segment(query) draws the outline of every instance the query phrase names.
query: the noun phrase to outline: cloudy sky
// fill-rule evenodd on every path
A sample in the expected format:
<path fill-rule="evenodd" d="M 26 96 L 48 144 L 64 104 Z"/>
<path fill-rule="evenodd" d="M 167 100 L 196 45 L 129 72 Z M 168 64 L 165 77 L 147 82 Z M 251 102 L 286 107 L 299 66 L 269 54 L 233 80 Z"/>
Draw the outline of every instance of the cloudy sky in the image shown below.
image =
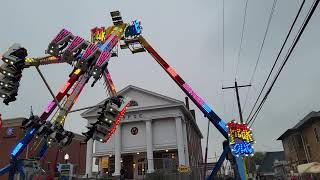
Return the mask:
<path fill-rule="evenodd" d="M 125 21 L 130 21 L 136 19 L 141 20 L 145 37 L 154 47 L 176 70 L 214 109 L 224 120 L 239 119 L 234 90 L 226 90 L 223 94 L 220 87 L 233 85 L 236 74 L 236 64 L 238 56 L 245 3 L 245 0 L 225 0 L 225 68 L 223 73 L 222 46 L 222 0 L 170 0 L 152 1 L 148 0 L 132 1 L 119 0 L 115 1 L 99 0 L 92 1 L 78 0 L 65 1 L 61 0 L 51 1 L 46 0 L 24 1 L 3 0 L 1 4 L 0 19 L 1 24 L 0 33 L 0 51 L 2 52 L 13 43 L 21 43 L 28 51 L 30 56 L 42 56 L 49 42 L 62 28 L 66 28 L 75 34 L 90 39 L 90 29 L 96 26 L 108 26 L 112 23 L 108 12 L 115 10 L 120 10 Z M 320 26 L 319 8 L 318 8 L 281 75 L 254 125 L 254 133 L 257 141 L 256 150 L 261 151 L 282 150 L 282 144 L 275 140 L 287 129 L 291 127 L 311 111 L 320 111 L 320 97 L 318 93 L 320 89 L 319 77 L 320 73 L 318 69 L 320 64 L 318 47 Z M 118 58 L 114 58 L 110 64 L 110 69 L 116 86 L 119 90 L 130 84 L 182 100 L 185 96 L 182 92 L 155 61 L 146 53 L 134 55 L 126 51 L 121 51 Z M 256 98 L 282 44 L 302 0 L 278 0 L 265 44 L 253 83 L 248 95 L 248 100 L 244 110 L 245 119 Z M 272 5 L 273 0 L 249 0 L 242 50 L 239 61 L 239 68 L 237 76 L 239 84 L 249 83 L 259 51 Z M 51 97 L 44 84 L 34 68 L 24 70 L 17 101 L 7 106 L 0 104 L 0 110 L 4 118 L 28 116 L 31 105 L 36 114 L 40 114 Z M 65 82 L 72 68 L 67 65 L 53 65 L 40 67 L 55 91 Z M 106 97 L 101 81 L 94 88 L 87 85 L 74 108 L 78 108 L 95 104 Z M 216 129 L 211 126 L 209 145 L 209 157 L 213 157 L 216 153 L 220 153 L 223 138 L 218 134 Z M 78 112 L 69 116 L 66 123 L 66 128 L 79 133 L 85 130 L 86 121 L 81 118 Z M 207 121 L 199 111 L 197 111 L 197 122 L 205 136 Z M 249 88 L 242 88 L 240 92 L 243 105 Z M 301 15 L 304 17 L 312 2 L 308 0 Z M 300 27 L 303 18 L 298 21 Z M 298 31 L 295 27 L 294 34 Z"/>

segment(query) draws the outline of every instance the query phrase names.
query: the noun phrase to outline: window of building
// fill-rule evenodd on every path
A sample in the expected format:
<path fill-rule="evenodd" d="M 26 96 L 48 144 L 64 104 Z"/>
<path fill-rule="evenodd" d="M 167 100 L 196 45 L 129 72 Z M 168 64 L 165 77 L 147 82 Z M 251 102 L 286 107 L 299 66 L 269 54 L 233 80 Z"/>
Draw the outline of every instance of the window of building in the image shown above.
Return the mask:
<path fill-rule="evenodd" d="M 314 132 L 316 139 L 317 142 L 320 143 L 320 139 L 318 129 L 316 128 L 314 128 Z"/>

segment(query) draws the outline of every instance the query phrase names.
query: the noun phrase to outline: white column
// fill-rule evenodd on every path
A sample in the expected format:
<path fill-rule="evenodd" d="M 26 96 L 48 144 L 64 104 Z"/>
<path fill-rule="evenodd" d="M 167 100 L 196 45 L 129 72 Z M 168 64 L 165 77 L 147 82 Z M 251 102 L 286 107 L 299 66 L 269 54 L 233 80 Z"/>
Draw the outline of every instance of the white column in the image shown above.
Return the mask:
<path fill-rule="evenodd" d="M 120 176 L 121 164 L 121 123 L 117 128 L 115 134 L 114 133 L 115 139 L 115 144 L 114 142 L 115 148 L 115 171 L 113 175 L 114 176 Z"/>
<path fill-rule="evenodd" d="M 146 136 L 147 152 L 148 168 L 147 174 L 148 173 L 153 173 L 154 171 L 154 166 L 153 151 L 152 130 L 151 120 L 147 120 L 146 123 Z"/>
<path fill-rule="evenodd" d="M 183 134 L 182 123 L 182 119 L 181 117 L 177 117 L 175 118 L 176 128 L 177 138 L 178 154 L 179 162 L 179 166 L 183 165 L 187 165 L 185 163 L 185 154 L 184 149 Z"/>
<path fill-rule="evenodd" d="M 186 166 L 190 166 L 189 163 L 189 150 L 188 152 L 189 145 L 188 147 L 187 132 L 186 123 L 187 122 L 183 121 L 183 136 L 184 140 L 185 152 Z"/>
<path fill-rule="evenodd" d="M 99 157 L 99 170 L 101 174 L 103 169 L 102 166 L 102 157 Z"/>
<path fill-rule="evenodd" d="M 90 177 L 92 176 L 92 172 L 93 160 L 93 141 L 91 138 L 87 143 L 86 161 L 86 174 Z"/>

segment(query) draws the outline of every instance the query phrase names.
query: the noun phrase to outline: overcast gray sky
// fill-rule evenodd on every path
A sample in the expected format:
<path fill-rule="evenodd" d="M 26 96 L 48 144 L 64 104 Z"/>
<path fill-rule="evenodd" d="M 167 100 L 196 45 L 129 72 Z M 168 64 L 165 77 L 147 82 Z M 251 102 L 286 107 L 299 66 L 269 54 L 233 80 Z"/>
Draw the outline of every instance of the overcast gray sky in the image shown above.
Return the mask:
<path fill-rule="evenodd" d="M 125 21 L 137 19 L 142 21 L 144 36 L 154 47 L 176 70 L 192 87 L 202 97 L 208 102 L 221 117 L 227 121 L 238 118 L 234 90 L 228 90 L 224 92 L 224 102 L 221 86 L 233 85 L 235 77 L 235 66 L 238 54 L 239 48 L 245 0 L 225 0 L 225 70 L 222 74 L 222 0 L 168 0 L 152 1 L 148 0 L 134 1 L 117 0 L 113 1 L 99 0 L 92 1 L 78 0 L 65 1 L 61 0 L 51 1 L 45 0 L 27 1 L 19 0 L 15 1 L 7 0 L 2 0 L 0 15 L 0 51 L 2 52 L 13 43 L 21 43 L 28 51 L 30 56 L 42 56 L 51 38 L 63 28 L 69 29 L 72 33 L 90 39 L 90 29 L 96 26 L 108 26 L 112 23 L 108 12 L 115 10 L 120 10 Z M 318 47 L 320 26 L 319 8 L 317 9 L 302 37 L 276 84 L 254 126 L 254 134 L 257 141 L 256 150 L 265 151 L 282 150 L 282 144 L 275 140 L 287 129 L 291 127 L 312 110 L 320 111 L 320 99 L 318 95 L 320 88 L 318 68 L 320 64 Z M 182 92 L 155 61 L 146 53 L 134 55 L 127 51 L 120 51 L 119 57 L 113 59 L 109 67 L 116 86 L 119 90 L 130 84 L 182 100 L 185 96 Z M 278 0 L 265 45 L 244 113 L 246 118 L 257 96 L 287 33 L 295 15 L 299 8 L 301 0 Z M 273 1 L 269 0 L 249 0 L 247 14 L 247 22 L 244 33 L 243 48 L 240 58 L 238 78 L 239 84 L 244 84 L 249 82 L 258 54 Z M 31 68 L 24 70 L 17 101 L 7 106 L 0 104 L 0 110 L 4 118 L 23 116 L 28 116 L 31 104 L 36 114 L 40 114 L 51 98 L 35 69 Z M 50 65 L 41 68 L 56 93 L 66 79 L 72 68 L 67 65 Z M 87 86 L 79 98 L 75 108 L 96 104 L 107 96 L 100 81 L 94 88 Z M 79 133 L 85 130 L 85 122 L 78 113 L 69 116 L 66 123 L 66 128 Z M 220 153 L 222 138 L 212 126 L 209 141 L 209 157 L 213 157 L 215 153 Z M 207 121 L 199 111 L 197 111 L 197 122 L 205 136 Z M 248 88 L 240 89 L 241 99 L 243 104 Z M 302 13 L 303 17 L 313 1 L 308 0 Z"/>

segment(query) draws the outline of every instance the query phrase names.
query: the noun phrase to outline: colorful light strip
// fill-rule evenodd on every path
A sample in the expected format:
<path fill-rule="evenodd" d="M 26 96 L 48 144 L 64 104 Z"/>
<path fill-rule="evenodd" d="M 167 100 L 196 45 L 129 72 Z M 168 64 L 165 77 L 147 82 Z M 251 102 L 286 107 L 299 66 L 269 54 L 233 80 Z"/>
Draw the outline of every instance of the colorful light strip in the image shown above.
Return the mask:
<path fill-rule="evenodd" d="M 60 91 L 61 93 L 65 92 L 68 87 L 70 86 L 70 82 L 67 82 L 62 88 Z"/>
<path fill-rule="evenodd" d="M 103 63 L 108 61 L 108 60 L 111 55 L 109 52 L 104 50 L 104 52 L 103 50 L 99 57 L 96 63 L 96 65 L 100 67 Z"/>
<path fill-rule="evenodd" d="M 11 153 L 12 159 L 14 159 L 22 152 L 26 145 L 30 142 L 34 135 L 36 131 L 36 129 L 34 128 L 32 129 L 25 135 L 24 139 L 21 140 L 15 147 L 12 151 Z"/>
<path fill-rule="evenodd" d="M 57 43 L 67 36 L 71 34 L 72 33 L 65 29 L 62 29 L 58 34 L 52 41 L 52 42 Z"/>
<path fill-rule="evenodd" d="M 90 56 L 95 53 L 96 50 L 98 50 L 98 46 L 94 44 L 90 44 L 86 49 L 84 53 L 81 58 L 82 59 L 86 59 Z"/>
<path fill-rule="evenodd" d="M 115 86 L 112 80 L 111 75 L 108 70 L 107 67 L 104 72 L 104 77 L 108 87 L 109 91 L 109 92 L 112 96 L 116 96 L 117 95 L 116 91 Z"/>
<path fill-rule="evenodd" d="M 112 136 L 115 132 L 117 128 L 120 123 L 120 121 L 124 115 L 126 111 L 130 104 L 130 100 L 123 109 L 119 112 L 115 121 L 114 121 L 111 129 L 105 138 L 104 137 L 103 143 L 107 142 Z"/>
<path fill-rule="evenodd" d="M 59 91 L 59 92 L 56 97 L 59 103 L 62 100 L 65 95 L 66 95 L 73 85 L 78 79 L 81 74 L 81 70 L 79 69 L 77 69 L 72 75 L 66 83 L 69 86 L 64 85 L 62 89 L 65 91 Z M 41 116 L 40 117 L 41 120 L 44 121 L 46 120 L 57 106 L 57 105 L 54 100 L 52 101 L 51 101 L 45 109 Z"/>

